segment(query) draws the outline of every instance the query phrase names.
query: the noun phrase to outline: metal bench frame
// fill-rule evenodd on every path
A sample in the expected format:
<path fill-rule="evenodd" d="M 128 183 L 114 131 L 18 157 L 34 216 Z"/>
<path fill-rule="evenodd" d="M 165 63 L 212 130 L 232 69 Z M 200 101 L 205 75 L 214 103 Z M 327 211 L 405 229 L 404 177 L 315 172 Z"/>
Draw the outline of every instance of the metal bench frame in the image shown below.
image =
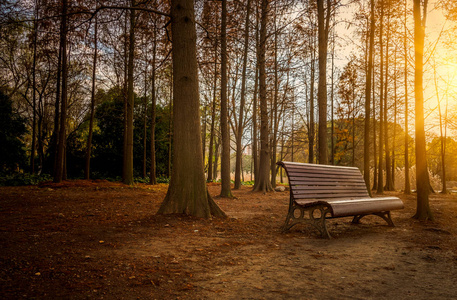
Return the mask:
<path fill-rule="evenodd" d="M 359 168 L 287 162 L 278 162 L 277 164 L 285 169 L 289 180 L 290 192 L 290 197 L 288 213 L 281 231 L 286 232 L 296 225 L 301 223 L 312 225 L 321 233 L 322 237 L 331 238 L 326 225 L 326 219 L 353 216 L 352 223 L 358 224 L 363 217 L 369 215 L 376 215 L 385 220 L 389 226 L 394 226 L 391 216 L 390 211 L 403 208 L 403 202 L 398 197 L 386 197 L 372 198 L 368 193 L 361 173 Z"/>

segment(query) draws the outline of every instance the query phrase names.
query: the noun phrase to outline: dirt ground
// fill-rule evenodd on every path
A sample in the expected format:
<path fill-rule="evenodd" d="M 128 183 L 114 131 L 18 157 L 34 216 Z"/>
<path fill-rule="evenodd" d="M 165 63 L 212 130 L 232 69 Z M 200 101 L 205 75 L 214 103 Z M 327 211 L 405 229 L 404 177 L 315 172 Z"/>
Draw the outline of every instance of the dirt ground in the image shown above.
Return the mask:
<path fill-rule="evenodd" d="M 396 227 L 389 227 L 379 217 L 366 217 L 359 226 L 350 224 L 351 218 L 329 220 L 329 230 L 334 239 L 321 239 L 315 229 L 306 227 L 296 227 L 286 234 L 279 232 L 288 208 L 288 191 L 264 194 L 250 192 L 250 186 L 232 192 L 237 199 L 223 199 L 216 196 L 221 186 L 209 185 L 210 193 L 230 218 L 206 220 L 179 215 L 160 216 L 155 214 L 166 193 L 167 185 L 137 185 L 133 187 L 105 181 L 69 181 L 62 184 L 44 184 L 40 186 L 0 188 L 0 294 L 2 299 L 457 299 L 457 195 L 433 195 L 430 202 L 437 221 L 424 223 L 411 219 L 415 206 L 415 197 L 392 192 L 404 200 L 405 209 L 391 213 Z"/>

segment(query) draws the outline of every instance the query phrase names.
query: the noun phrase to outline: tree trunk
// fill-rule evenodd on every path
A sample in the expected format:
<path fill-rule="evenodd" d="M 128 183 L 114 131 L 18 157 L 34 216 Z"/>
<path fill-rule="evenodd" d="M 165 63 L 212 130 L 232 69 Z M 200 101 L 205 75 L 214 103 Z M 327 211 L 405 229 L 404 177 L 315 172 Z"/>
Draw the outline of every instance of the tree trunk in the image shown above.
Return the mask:
<path fill-rule="evenodd" d="M 90 168 L 91 150 L 92 146 L 93 126 L 95 114 L 95 99 L 96 77 L 97 51 L 98 49 L 98 25 L 97 16 L 95 16 L 94 41 L 94 50 L 92 76 L 91 102 L 90 109 L 90 113 L 89 130 L 86 149 L 85 162 L 85 178 L 86 180 L 90 179 Z"/>
<path fill-rule="evenodd" d="M 152 63 L 151 86 L 151 116 L 150 151 L 151 151 L 150 156 L 150 184 L 154 185 L 157 184 L 156 171 L 155 137 L 156 115 L 156 87 L 155 83 L 156 77 L 156 63 L 157 41 L 157 31 L 156 24 L 154 24 L 153 56 Z"/>
<path fill-rule="evenodd" d="M 37 49 L 37 20 L 38 16 L 37 13 L 38 9 L 38 5 L 35 0 L 35 7 L 33 27 L 33 52 L 32 75 L 32 111 L 33 115 L 32 126 L 32 142 L 31 146 L 30 165 L 30 173 L 35 175 L 35 163 L 36 141 L 36 122 L 37 124 L 36 117 L 37 113 L 36 104 L 36 71 Z"/>
<path fill-rule="evenodd" d="M 427 6 L 427 0 L 424 1 L 424 15 L 422 19 L 421 14 L 421 0 L 414 0 L 413 10 L 414 18 L 414 30 L 415 52 L 415 112 L 416 156 L 416 168 L 417 172 L 416 176 L 417 196 L 417 209 L 414 218 L 421 220 L 433 220 L 433 216 L 429 204 L 430 182 L 429 182 L 426 158 L 426 143 L 424 125 L 424 107 L 423 84 L 423 66 L 424 44 L 425 26 Z"/>
<path fill-rule="evenodd" d="M 315 47 L 314 36 L 313 39 L 313 44 L 310 57 L 311 61 L 310 60 L 311 65 L 310 72 L 310 97 L 309 106 L 310 104 L 309 113 L 309 117 L 308 140 L 308 163 L 314 163 L 314 153 L 315 131 L 315 118 L 314 114 L 315 110 L 314 95 L 315 71 L 315 56 L 314 45 Z"/>
<path fill-rule="evenodd" d="M 207 190 L 205 178 L 202 151 L 199 94 L 195 20 L 193 0 L 172 0 L 171 5 L 173 47 L 172 51 L 173 61 L 173 135 L 174 139 L 173 156 L 173 167 L 171 179 L 167 194 L 158 212 L 161 214 L 182 213 L 198 217 L 208 218 L 212 216 L 226 216 L 212 199 Z"/>
<path fill-rule="evenodd" d="M 221 117 L 220 125 L 221 127 L 222 150 L 221 159 L 221 189 L 220 196 L 232 198 L 231 188 L 230 167 L 230 138 L 228 122 L 228 108 L 227 85 L 227 36 L 226 32 L 227 28 L 227 0 L 222 0 L 222 11 L 221 34 Z"/>
<path fill-rule="evenodd" d="M 383 27 L 384 19 L 383 21 L 384 13 L 384 5 L 381 0 L 380 6 L 381 4 L 380 23 L 379 39 L 380 47 L 380 97 L 379 104 L 380 108 L 379 119 L 379 154 L 378 169 L 378 173 L 377 194 L 383 194 L 384 190 L 383 173 L 383 148 L 384 144 L 383 139 L 384 135 L 383 134 L 384 125 L 383 124 L 384 109 L 383 105 L 384 101 L 384 73 L 383 69 L 384 65 L 383 64 L 384 60 L 383 51 Z"/>
<path fill-rule="evenodd" d="M 409 115 L 408 110 L 408 59 L 407 36 L 408 38 L 407 31 L 407 0 L 405 0 L 405 10 L 404 15 L 405 19 L 404 26 L 404 77 L 405 99 L 405 130 L 404 143 L 405 151 L 404 155 L 405 165 L 405 181 L 404 194 L 411 194 L 409 164 L 409 156 L 408 125 L 409 127 L 408 120 Z"/>
<path fill-rule="evenodd" d="M 258 49 L 259 53 L 259 76 L 260 110 L 261 119 L 260 140 L 261 144 L 259 166 L 259 177 L 256 181 L 253 190 L 256 191 L 268 192 L 273 190 L 269 178 L 270 149 L 269 142 L 269 131 L 268 118 L 267 103 L 266 80 L 266 58 L 267 24 L 269 5 L 269 0 L 262 0 L 261 6 L 260 40 Z"/>
<path fill-rule="evenodd" d="M 62 181 L 64 177 L 64 165 L 65 161 L 66 141 L 66 125 L 67 103 L 67 33 L 68 29 L 67 22 L 67 0 L 63 0 L 62 3 L 61 29 L 60 38 L 60 46 L 62 53 L 62 81 L 61 86 L 62 90 L 61 95 L 60 126 L 59 131 L 59 139 L 57 151 L 57 157 L 56 161 L 55 170 L 54 182 L 58 183 Z"/>
<path fill-rule="evenodd" d="M 318 95 L 319 119 L 318 141 L 319 151 L 319 164 L 328 164 L 327 122 L 327 84 L 326 80 L 327 74 L 326 70 L 327 66 L 327 54 L 328 42 L 329 24 L 331 12 L 331 0 L 327 0 L 327 6 L 324 10 L 324 0 L 317 0 L 318 18 L 318 37 L 319 59 L 319 72 Z"/>
<path fill-rule="evenodd" d="M 390 33 L 390 7 L 388 6 L 388 12 L 389 14 L 387 22 L 386 43 L 385 77 L 384 90 L 384 130 L 385 152 L 385 163 L 386 179 L 385 190 L 392 191 L 393 189 L 392 185 L 391 160 L 390 153 L 388 129 L 388 93 L 389 77 L 388 79 L 389 71 L 389 55 Z M 388 1 L 387 5 L 389 5 Z"/>
<path fill-rule="evenodd" d="M 145 64 L 144 77 L 144 87 L 143 108 L 143 151 L 142 172 L 142 178 L 146 178 L 147 174 L 147 103 L 148 105 L 147 96 L 147 76 L 148 66 L 146 62 Z"/>
<path fill-rule="evenodd" d="M 133 184 L 133 120 L 134 98 L 133 82 L 134 70 L 134 57 L 135 35 L 135 9 L 130 9 L 130 19 L 129 42 L 128 65 L 128 72 L 127 76 L 128 80 L 127 96 L 126 127 L 126 141 L 124 156 L 124 164 L 123 171 L 124 169 L 123 183 L 129 185 Z M 135 6 L 135 2 L 136 1 L 132 0 L 131 7 Z"/>
<path fill-rule="evenodd" d="M 370 180 L 370 120 L 371 114 L 370 110 L 371 98 L 372 80 L 373 62 L 374 40 L 374 31 L 375 27 L 374 12 L 375 9 L 374 0 L 370 0 L 371 5 L 370 20 L 369 43 L 368 58 L 367 75 L 365 91 L 365 113 L 364 136 L 364 179 L 367 189 L 371 197 Z"/>
<path fill-rule="evenodd" d="M 251 0 L 247 0 L 246 9 L 245 29 L 244 34 L 244 50 L 243 57 L 242 78 L 241 93 L 240 100 L 239 117 L 237 138 L 236 145 L 236 157 L 235 178 L 234 189 L 241 189 L 241 181 L 240 174 L 242 171 L 241 164 L 242 166 L 242 136 L 244 128 L 244 110 L 245 102 L 246 80 L 246 75 L 249 41 L 249 30 L 250 20 Z"/>

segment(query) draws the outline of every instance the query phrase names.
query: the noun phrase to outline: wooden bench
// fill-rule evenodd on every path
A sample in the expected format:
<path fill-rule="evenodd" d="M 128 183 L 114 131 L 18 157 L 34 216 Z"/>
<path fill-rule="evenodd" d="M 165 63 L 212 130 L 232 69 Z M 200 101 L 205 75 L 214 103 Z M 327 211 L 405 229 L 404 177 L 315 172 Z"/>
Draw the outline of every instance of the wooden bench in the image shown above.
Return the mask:
<path fill-rule="evenodd" d="M 285 223 L 282 228 L 284 232 L 301 223 L 310 224 L 320 231 L 323 237 L 331 238 L 326 226 L 326 219 L 342 217 L 353 216 L 352 223 L 359 223 L 360 219 L 367 215 L 375 215 L 384 219 L 390 226 L 394 226 L 389 211 L 404 208 L 402 200 L 396 197 L 380 197 L 374 198 L 370 197 L 360 170 L 354 167 L 348 167 L 288 162 L 278 162 L 277 164 L 285 169 L 288 177 L 290 189 L 290 197 L 289 208 Z"/>

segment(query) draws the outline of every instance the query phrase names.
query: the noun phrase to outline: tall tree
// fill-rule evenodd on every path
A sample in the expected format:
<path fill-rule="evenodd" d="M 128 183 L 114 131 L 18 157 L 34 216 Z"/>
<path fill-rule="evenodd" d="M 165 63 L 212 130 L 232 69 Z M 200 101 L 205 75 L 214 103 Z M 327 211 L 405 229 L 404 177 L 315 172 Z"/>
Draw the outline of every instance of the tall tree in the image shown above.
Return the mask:
<path fill-rule="evenodd" d="M 213 216 L 226 216 L 212 199 L 207 190 L 205 179 L 202 151 L 198 75 L 194 5 L 194 0 L 171 0 L 171 21 L 173 44 L 172 52 L 173 60 L 173 136 L 174 140 L 173 155 L 173 169 L 168 192 L 158 212 L 162 214 L 177 213 L 183 213 L 199 217 L 209 218 Z"/>
<path fill-rule="evenodd" d="M 371 194 L 370 183 L 370 151 L 369 153 L 370 145 L 370 110 L 371 98 L 372 80 L 373 62 L 374 40 L 374 32 L 375 26 L 374 13 L 375 9 L 374 0 L 370 0 L 370 16 L 369 39 L 368 61 L 365 94 L 365 106 L 364 147 L 364 178 L 367 189 Z"/>
<path fill-rule="evenodd" d="M 407 26 L 407 0 L 405 0 L 404 13 L 404 38 L 403 42 L 404 50 L 404 78 L 405 100 L 405 129 L 404 143 L 405 151 L 404 155 L 405 165 L 405 181 L 404 194 L 411 194 L 409 164 L 409 137 L 408 133 L 409 129 L 408 116 L 409 118 L 408 95 L 408 47 L 407 40 L 408 42 L 407 33 L 408 33 Z"/>
<path fill-rule="evenodd" d="M 62 80 L 61 85 L 61 97 L 60 101 L 61 105 L 60 114 L 60 123 L 58 143 L 56 163 L 55 167 L 54 182 L 58 183 L 62 181 L 65 176 L 64 174 L 65 170 L 65 163 L 66 141 L 66 128 L 67 106 L 67 79 L 68 75 L 67 68 L 68 70 L 67 61 L 67 35 L 68 29 L 67 18 L 68 0 L 62 0 L 61 7 L 61 21 L 60 44 L 60 50 L 62 54 L 61 71 L 61 76 Z"/>
<path fill-rule="evenodd" d="M 250 13 L 251 9 L 251 0 L 247 0 L 246 9 L 246 14 L 244 36 L 243 62 L 242 73 L 242 77 L 239 113 L 238 130 L 236 138 L 237 138 L 236 145 L 236 150 L 235 179 L 234 188 L 238 190 L 241 186 L 241 179 L 242 147 L 242 136 L 244 128 L 244 108 L 245 104 L 246 84 L 246 74 L 248 54 L 249 44 Z"/>
<path fill-rule="evenodd" d="M 98 48 L 98 21 L 97 16 L 95 16 L 94 33 L 94 49 L 92 69 L 92 76 L 91 99 L 90 110 L 89 131 L 87 141 L 86 149 L 85 166 L 85 179 L 90 179 L 90 165 L 92 145 L 93 128 L 95 112 L 95 99 L 96 77 L 97 56 Z"/>
<path fill-rule="evenodd" d="M 383 140 L 384 136 L 383 131 L 384 127 L 383 124 L 384 108 L 384 79 L 384 58 L 383 45 L 384 13 L 384 2 L 382 1 L 380 2 L 381 8 L 379 24 L 380 23 L 379 37 L 380 51 L 380 82 L 379 117 L 379 154 L 378 171 L 377 194 L 383 194 L 384 190 L 383 171 L 383 148 L 384 144 Z"/>
<path fill-rule="evenodd" d="M 269 6 L 269 0 L 262 0 L 261 5 L 261 12 L 260 31 L 258 53 L 259 63 L 258 61 L 259 71 L 259 92 L 261 125 L 260 132 L 260 144 L 259 175 L 255 182 L 253 190 L 256 191 L 268 192 L 273 190 L 269 178 L 270 160 L 269 132 L 267 102 L 266 79 L 266 53 L 267 29 Z"/>
<path fill-rule="evenodd" d="M 327 74 L 326 70 L 327 66 L 327 52 L 328 46 L 329 26 L 331 15 L 331 0 L 326 0 L 326 8 L 324 8 L 324 0 L 317 0 L 318 20 L 318 37 L 319 59 L 319 72 L 318 95 L 319 119 L 318 144 L 319 148 L 319 164 L 328 164 L 327 124 Z"/>
<path fill-rule="evenodd" d="M 230 162 L 230 139 L 228 121 L 228 108 L 227 85 L 227 0 L 222 0 L 222 11 L 221 34 L 221 117 L 220 123 L 221 127 L 222 150 L 221 161 L 221 190 L 220 197 L 233 197 L 231 191 Z"/>
<path fill-rule="evenodd" d="M 130 19 L 129 42 L 128 60 L 127 77 L 127 100 L 126 123 L 126 137 L 124 149 L 125 149 L 124 155 L 123 178 L 123 183 L 131 185 L 133 182 L 133 128 L 134 130 L 133 121 L 134 97 L 133 83 L 134 79 L 133 77 L 134 67 L 135 33 L 135 9 L 131 8 L 130 11 Z M 135 0 L 131 0 L 131 6 L 135 8 Z"/>
<path fill-rule="evenodd" d="M 157 184 L 156 173 L 156 149 L 155 144 L 156 140 L 155 136 L 156 118 L 156 107 L 157 103 L 156 94 L 156 66 L 157 44 L 157 29 L 154 21 L 153 34 L 153 55 L 152 62 L 151 85 L 151 111 L 150 146 L 151 150 L 150 155 L 150 184 Z"/>
<path fill-rule="evenodd" d="M 428 0 L 414 0 L 413 4 L 415 55 L 415 125 L 416 145 L 416 168 L 417 206 L 414 218 L 421 220 L 433 220 L 433 215 L 430 208 L 429 203 L 430 184 L 428 174 L 426 158 L 426 144 L 424 124 L 423 68 L 424 50 L 425 30 Z"/>

